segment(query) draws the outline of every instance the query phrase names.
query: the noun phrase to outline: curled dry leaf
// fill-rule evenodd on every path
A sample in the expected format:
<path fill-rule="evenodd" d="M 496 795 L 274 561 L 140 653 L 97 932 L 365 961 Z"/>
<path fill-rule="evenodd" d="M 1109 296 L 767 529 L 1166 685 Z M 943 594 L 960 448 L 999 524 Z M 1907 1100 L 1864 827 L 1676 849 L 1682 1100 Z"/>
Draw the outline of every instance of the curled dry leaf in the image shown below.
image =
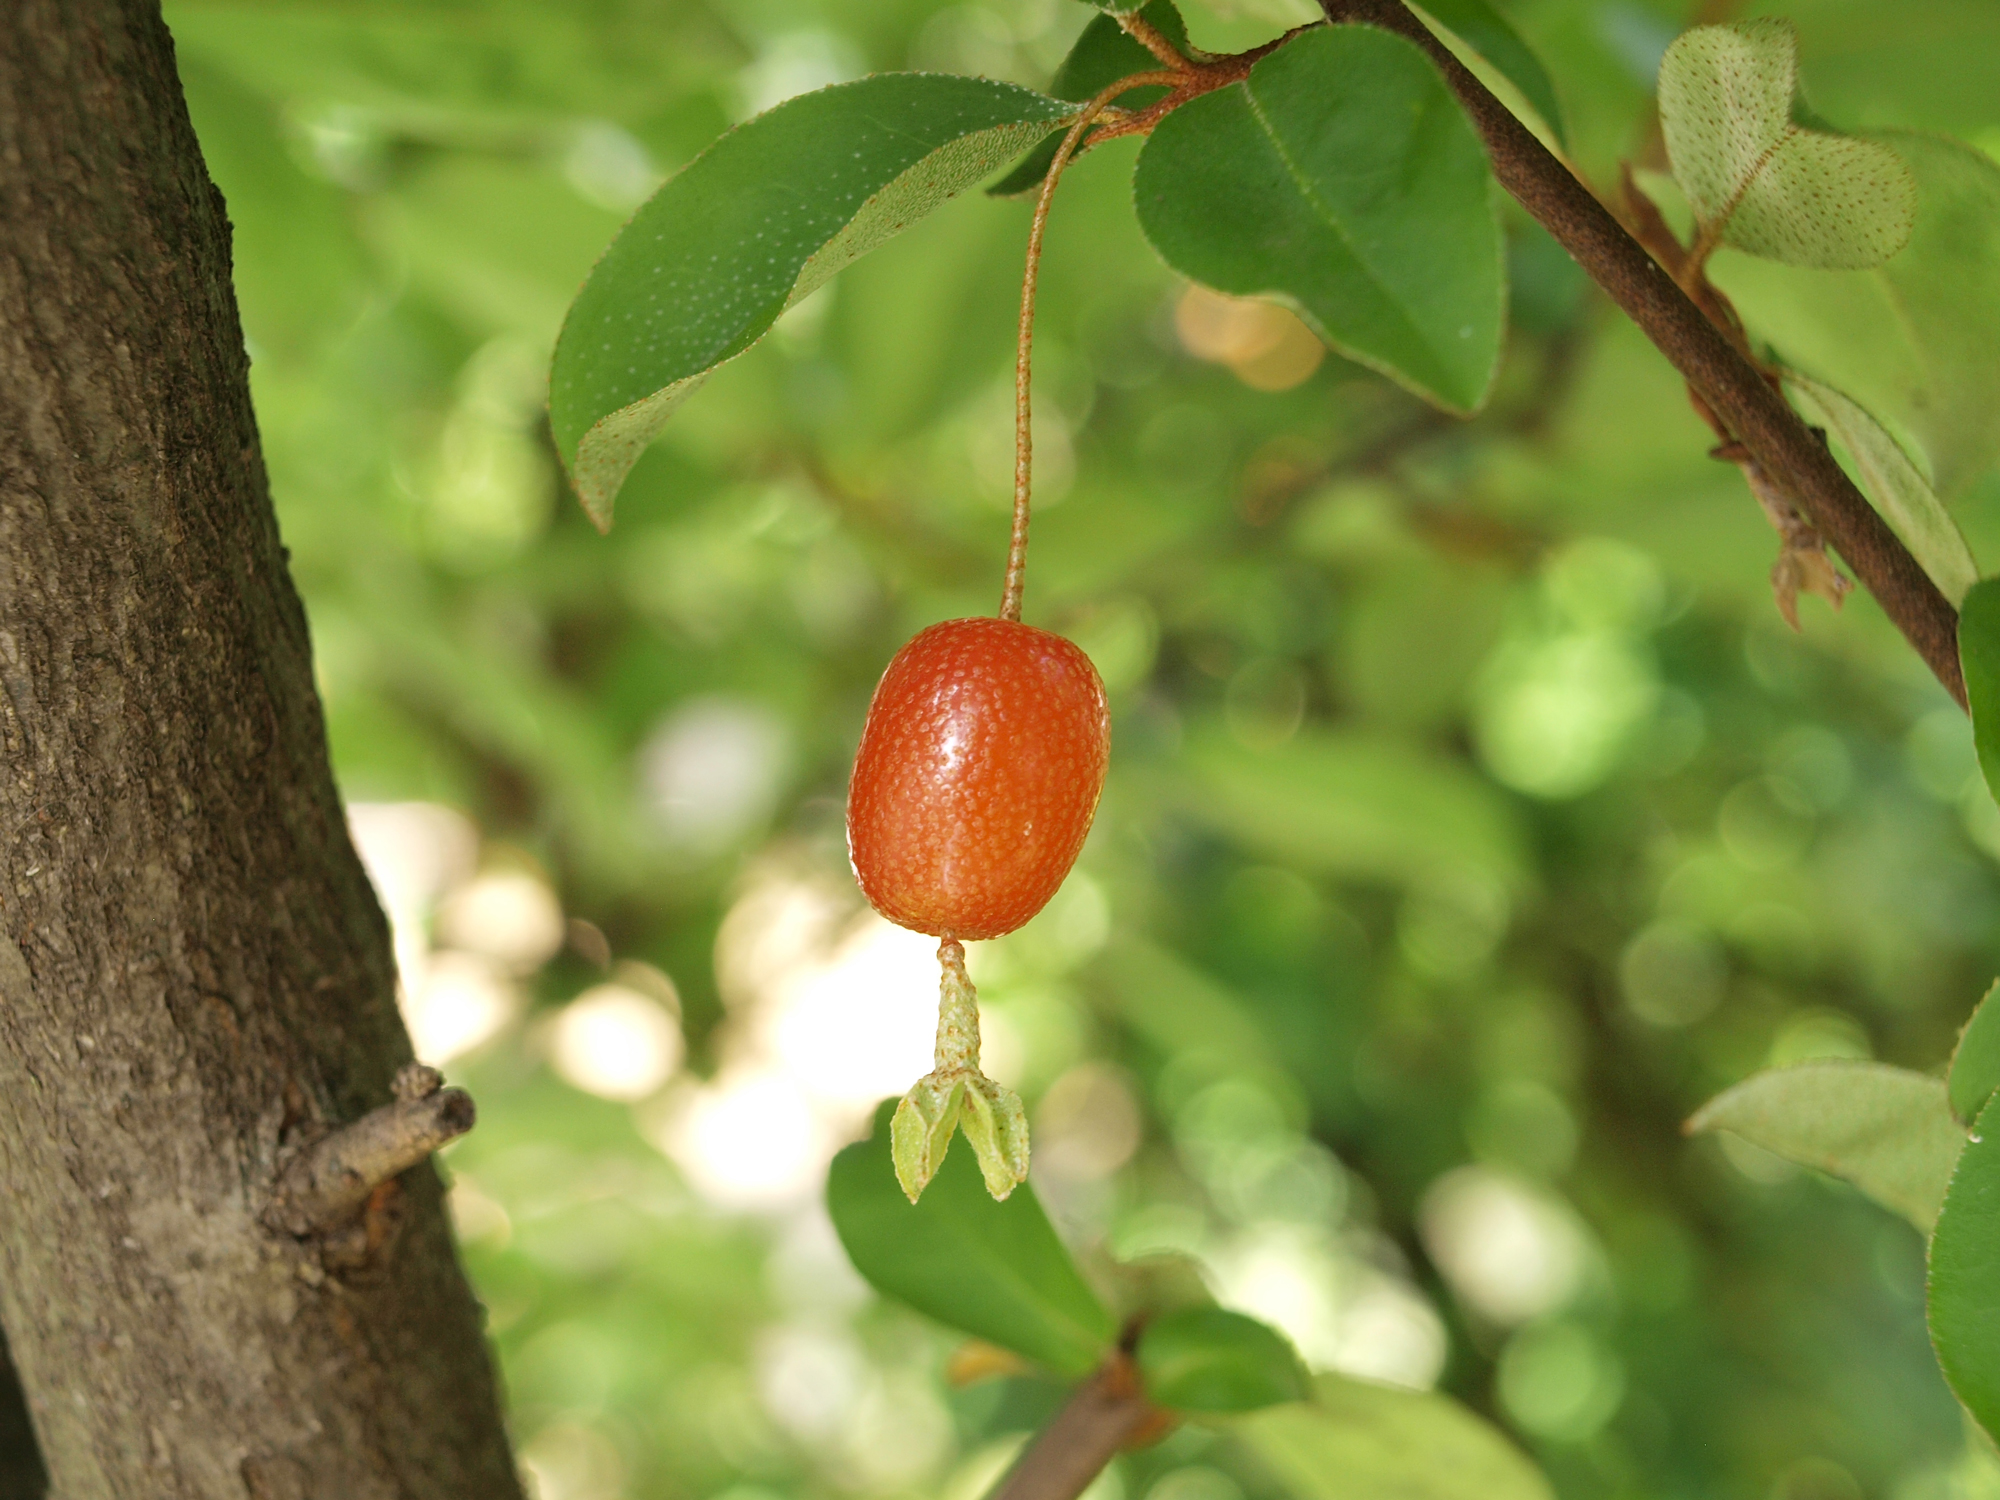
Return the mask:
<path fill-rule="evenodd" d="M 1824 539 L 1806 517 L 1790 494 L 1744 451 L 1724 450 L 1719 455 L 1734 460 L 1781 541 L 1780 555 L 1770 572 L 1774 598 L 1781 614 L 1794 631 L 1800 629 L 1796 600 L 1801 592 L 1818 595 L 1838 610 L 1853 585 L 1827 554 Z"/>

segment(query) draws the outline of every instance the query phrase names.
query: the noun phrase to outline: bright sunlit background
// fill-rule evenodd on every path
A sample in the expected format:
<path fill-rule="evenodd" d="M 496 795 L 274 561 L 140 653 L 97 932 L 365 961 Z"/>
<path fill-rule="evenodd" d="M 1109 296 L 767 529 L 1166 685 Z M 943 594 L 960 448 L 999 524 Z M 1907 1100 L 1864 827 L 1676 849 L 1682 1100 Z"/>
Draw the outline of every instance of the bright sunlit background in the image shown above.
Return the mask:
<path fill-rule="evenodd" d="M 1786 630 L 1764 583 L 1777 544 L 1663 364 L 1538 231 L 1509 216 L 1514 331 L 1492 408 L 1458 424 L 1322 349 L 1289 314 L 1178 285 L 1135 230 L 1126 141 L 1082 161 L 1056 201 L 1043 284 L 1035 407 L 1038 501 L 1027 618 L 1076 638 L 1101 667 L 1115 712 L 1112 780 L 1079 869 L 1043 916 L 973 953 L 989 1069 L 1030 1103 L 1037 1193 L 1090 1264 L 1165 1252 L 1190 1258 L 1217 1298 L 1282 1326 L 1312 1365 L 1457 1393 L 1537 1455 L 1567 1500 L 1974 1500 L 2000 1491 L 1965 1442 L 1924 1340 L 1919 1238 L 1848 1191 L 1730 1141 L 1683 1139 L 1679 1122 L 1708 1095 L 1771 1061 L 1855 1055 L 1932 1068 L 2000 963 L 2000 815 L 1979 785 L 1966 724 L 1862 595 Z M 971 196 L 844 273 L 690 401 L 636 471 L 607 540 L 562 492 L 543 416 L 547 356 L 566 303 L 626 213 L 726 126 L 795 93 L 882 68 L 939 68 L 1042 83 L 1091 12 L 1075 0 L 174 0 L 168 10 L 203 147 L 229 202 L 260 423 L 356 838 L 390 917 L 415 1049 L 477 1095 L 480 1127 L 445 1156 L 456 1223 L 502 1359 L 518 1444 L 543 1500 L 975 1500 L 1060 1393 L 1031 1378 L 948 1381 L 949 1336 L 871 1295 L 846 1264 L 819 1199 L 830 1156 L 929 1065 L 938 972 L 930 944 L 870 914 L 845 867 L 845 774 L 875 676 L 918 627 L 996 605 L 1008 521 L 1012 325 L 1028 208 Z M 1806 87 L 1838 124 L 1915 124 L 2000 147 L 2000 17 L 1986 0 L 1801 0 Z M 1651 72 L 1693 6 L 1658 0 L 1520 0 L 1503 4 L 1556 75 L 1580 168 L 1608 186 L 1621 156 L 1652 159 Z M 1187 1430 L 1109 1470 L 1091 1500 L 1259 1500 L 1261 1482 L 1204 1432 Z M 1286 0 L 1188 5 L 1197 42 L 1247 46 L 1311 12 Z M 2000 562 L 2000 482 L 1979 475 L 1957 498 L 1974 549 Z"/>

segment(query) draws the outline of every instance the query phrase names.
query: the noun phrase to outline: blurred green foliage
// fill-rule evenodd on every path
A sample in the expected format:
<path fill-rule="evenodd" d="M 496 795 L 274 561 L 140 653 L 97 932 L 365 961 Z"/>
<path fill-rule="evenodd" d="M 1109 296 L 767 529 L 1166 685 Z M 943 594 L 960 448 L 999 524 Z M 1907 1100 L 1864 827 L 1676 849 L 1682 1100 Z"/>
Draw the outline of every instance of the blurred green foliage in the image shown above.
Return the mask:
<path fill-rule="evenodd" d="M 1119 1301 L 1111 1256 L 1192 1255 L 1220 1299 L 1285 1327 L 1313 1367 L 1436 1383 L 1512 1430 L 1566 1499 L 1955 1500 L 1996 1493 L 1926 1347 L 1918 1234 L 1847 1187 L 1679 1125 L 1705 1099 L 1769 1062 L 1850 1055 L 1934 1072 L 2000 963 L 2000 827 L 1962 718 L 1864 596 L 1785 629 L 1764 583 L 1776 542 L 1661 360 L 1511 208 L 1512 325 L 1492 405 L 1460 423 L 1339 359 L 1283 361 L 1287 326 L 1186 301 L 1133 223 L 1128 140 L 1073 168 L 1052 217 L 1038 336 L 1038 502 L 1026 616 L 1085 645 L 1114 695 L 1113 779 L 1077 876 L 1036 923 L 975 953 L 994 1073 L 1030 1101 L 1041 1196 Z M 1007 525 L 1011 335 L 1028 206 L 970 195 L 850 269 L 695 396 L 633 473 L 608 540 L 561 494 L 544 415 L 547 358 L 565 305 L 625 215 L 731 122 L 800 90 L 877 69 L 944 68 L 1042 85 L 1092 11 L 1067 0 L 176 1 L 167 8 L 202 145 L 229 204 L 262 438 L 296 578 L 309 606 L 338 772 L 394 916 L 418 1042 L 479 1095 L 481 1127 L 448 1157 L 461 1232 L 506 1371 L 517 1438 L 546 1500 L 976 1495 L 1060 1392 L 1019 1375 L 952 1385 L 942 1332 L 864 1292 L 817 1201 L 831 1153 L 926 1065 L 935 965 L 862 921 L 841 846 L 843 779 L 875 675 L 916 628 L 996 603 Z M 1806 94 L 1835 125 L 1943 130 L 2000 150 L 2000 18 L 1985 0 L 1806 0 L 1748 9 L 1797 19 Z M 1554 77 L 1578 168 L 1607 186 L 1621 158 L 1661 165 L 1650 81 L 1687 8 L 1657 0 L 1520 0 L 1503 8 Z M 1266 1485 L 1192 1427 L 1114 1466 L 1096 1500 L 1243 1500 Z M 1291 0 L 1187 7 L 1198 45 L 1245 46 L 1310 13 Z M 1952 492 L 1974 555 L 2000 558 L 2000 478 L 1977 472 Z"/>

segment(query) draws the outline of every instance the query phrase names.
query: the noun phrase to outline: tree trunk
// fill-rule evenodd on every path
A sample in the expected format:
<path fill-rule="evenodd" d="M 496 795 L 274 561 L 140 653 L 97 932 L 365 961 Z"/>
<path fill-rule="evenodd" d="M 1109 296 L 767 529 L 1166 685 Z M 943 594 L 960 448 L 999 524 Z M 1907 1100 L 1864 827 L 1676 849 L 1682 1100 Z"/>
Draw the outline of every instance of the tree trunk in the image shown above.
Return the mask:
<path fill-rule="evenodd" d="M 477 1308 L 454 1257 L 435 1170 L 423 1163 L 369 1199 L 368 1215 L 338 1247 L 265 1227 L 274 1181 L 299 1148 L 384 1101 L 411 1049 L 395 1008 L 389 935 L 347 835 L 329 769 L 304 617 L 285 567 L 248 397 L 247 362 L 231 285 L 227 219 L 192 134 L 158 0 L 11 0 L 0 8 L 0 1312 L 55 1495 L 280 1500 L 519 1496 Z"/>

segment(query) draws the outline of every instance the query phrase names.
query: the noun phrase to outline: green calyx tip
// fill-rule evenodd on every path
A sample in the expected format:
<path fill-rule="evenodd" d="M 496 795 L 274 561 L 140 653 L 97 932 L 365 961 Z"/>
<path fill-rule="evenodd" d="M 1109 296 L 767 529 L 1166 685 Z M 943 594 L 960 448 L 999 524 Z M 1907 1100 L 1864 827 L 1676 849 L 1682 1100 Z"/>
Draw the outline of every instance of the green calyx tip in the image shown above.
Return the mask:
<path fill-rule="evenodd" d="M 900 1185 L 914 1204 L 943 1161 L 955 1131 L 962 1128 L 976 1154 L 987 1189 L 994 1199 L 1003 1201 L 1028 1174 L 1029 1136 L 1024 1108 L 1018 1096 L 977 1071 L 949 1073 L 935 1072 L 918 1081 L 900 1103 L 891 1125 L 892 1156 Z"/>

